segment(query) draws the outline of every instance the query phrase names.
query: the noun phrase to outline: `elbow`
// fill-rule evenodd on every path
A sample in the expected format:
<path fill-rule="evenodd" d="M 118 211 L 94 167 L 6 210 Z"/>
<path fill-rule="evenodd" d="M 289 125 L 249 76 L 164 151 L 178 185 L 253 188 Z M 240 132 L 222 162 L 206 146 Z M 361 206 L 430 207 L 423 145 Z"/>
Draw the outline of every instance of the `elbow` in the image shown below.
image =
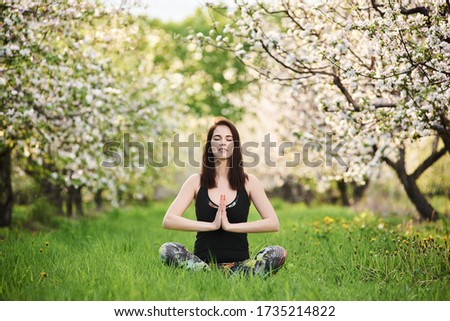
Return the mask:
<path fill-rule="evenodd" d="M 273 226 L 273 228 L 272 232 L 278 232 L 279 230 L 279 224 L 277 224 Z"/>
<path fill-rule="evenodd" d="M 162 228 L 165 229 L 170 229 L 171 227 L 170 221 L 169 217 L 165 216 L 162 222 Z"/>
<path fill-rule="evenodd" d="M 279 221 L 280 220 L 277 219 L 273 220 L 273 221 L 271 225 L 270 232 L 278 232 L 280 227 Z"/>

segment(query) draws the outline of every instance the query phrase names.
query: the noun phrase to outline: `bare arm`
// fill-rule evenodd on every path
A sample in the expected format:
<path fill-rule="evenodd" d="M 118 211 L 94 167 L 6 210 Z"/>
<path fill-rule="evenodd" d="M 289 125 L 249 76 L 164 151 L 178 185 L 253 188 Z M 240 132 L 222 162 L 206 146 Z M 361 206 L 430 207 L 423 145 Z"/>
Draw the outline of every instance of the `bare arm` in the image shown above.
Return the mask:
<path fill-rule="evenodd" d="M 279 221 L 276 213 L 268 198 L 260 181 L 254 175 L 249 175 L 249 181 L 248 183 L 250 195 L 253 202 L 262 219 L 257 221 L 240 223 L 229 223 L 225 213 L 221 215 L 222 221 L 222 228 L 227 231 L 231 232 L 242 233 L 274 232 L 279 231 Z"/>
<path fill-rule="evenodd" d="M 163 228 L 184 231 L 211 231 L 219 229 L 221 225 L 220 217 L 218 214 L 213 222 L 205 222 L 193 220 L 183 217 L 182 216 L 194 198 L 196 190 L 200 183 L 198 174 L 194 174 L 188 178 L 182 186 L 177 196 L 168 209 L 162 223 Z"/>

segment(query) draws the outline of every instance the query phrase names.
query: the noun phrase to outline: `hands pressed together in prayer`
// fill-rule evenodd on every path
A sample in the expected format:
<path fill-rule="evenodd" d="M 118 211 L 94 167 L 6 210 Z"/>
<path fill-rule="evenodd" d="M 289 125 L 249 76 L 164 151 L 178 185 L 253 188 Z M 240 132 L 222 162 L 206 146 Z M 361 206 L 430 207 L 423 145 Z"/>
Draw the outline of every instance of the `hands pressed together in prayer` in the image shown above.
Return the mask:
<path fill-rule="evenodd" d="M 215 228 L 218 229 L 222 228 L 223 230 L 227 231 L 231 228 L 231 224 L 228 219 L 226 209 L 226 196 L 223 194 L 221 194 L 220 199 L 219 207 L 217 211 L 215 219 L 213 222 Z"/>

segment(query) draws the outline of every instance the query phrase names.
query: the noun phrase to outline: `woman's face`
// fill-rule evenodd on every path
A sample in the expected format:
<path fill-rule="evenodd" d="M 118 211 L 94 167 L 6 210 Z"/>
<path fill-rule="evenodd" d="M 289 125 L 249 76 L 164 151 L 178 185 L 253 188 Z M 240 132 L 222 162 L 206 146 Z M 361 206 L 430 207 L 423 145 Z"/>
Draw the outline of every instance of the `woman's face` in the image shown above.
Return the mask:
<path fill-rule="evenodd" d="M 231 131 L 229 127 L 225 125 L 218 125 L 214 131 L 212 136 L 211 143 L 212 150 L 213 154 L 216 159 L 227 159 L 231 157 L 233 152 L 234 144 L 234 140 Z"/>

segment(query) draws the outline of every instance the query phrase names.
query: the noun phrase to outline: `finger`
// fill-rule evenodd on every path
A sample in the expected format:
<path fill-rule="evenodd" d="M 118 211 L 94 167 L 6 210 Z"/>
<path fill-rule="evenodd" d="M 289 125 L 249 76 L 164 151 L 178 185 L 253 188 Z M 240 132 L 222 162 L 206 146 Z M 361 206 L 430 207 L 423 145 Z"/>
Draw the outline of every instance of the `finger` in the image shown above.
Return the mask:
<path fill-rule="evenodd" d="M 223 213 L 227 212 L 226 211 L 226 197 L 227 196 L 223 195 Z"/>

